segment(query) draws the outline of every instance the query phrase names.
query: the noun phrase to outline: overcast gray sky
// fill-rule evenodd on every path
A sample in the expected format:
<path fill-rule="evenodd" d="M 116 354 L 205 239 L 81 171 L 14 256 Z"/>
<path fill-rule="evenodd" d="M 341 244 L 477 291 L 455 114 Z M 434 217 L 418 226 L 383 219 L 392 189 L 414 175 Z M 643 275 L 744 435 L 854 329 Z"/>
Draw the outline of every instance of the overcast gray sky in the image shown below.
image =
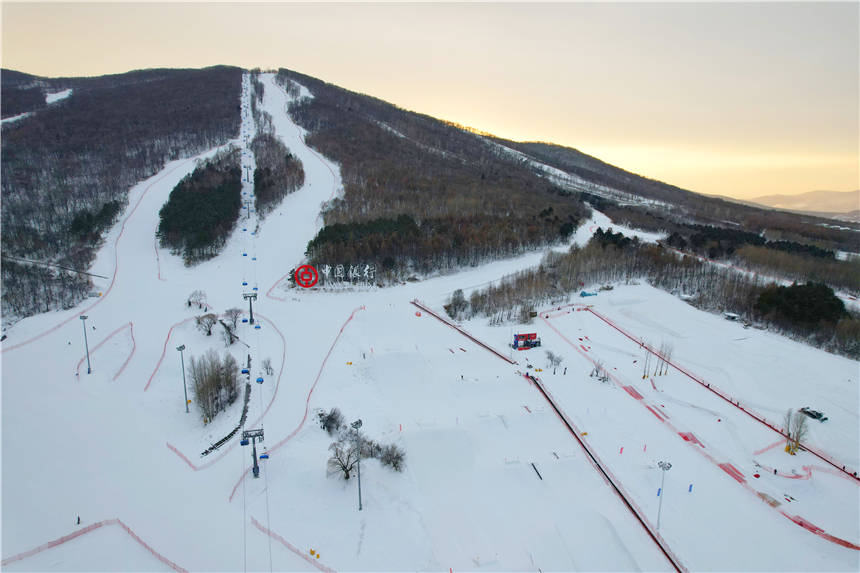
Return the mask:
<path fill-rule="evenodd" d="M 624 168 L 700 192 L 746 197 L 774 193 L 796 193 L 819 189 L 846 190 L 860 188 L 860 90 L 860 8 L 858 3 L 636 3 L 477 4 L 193 3 L 14 3 L 2 2 L 2 66 L 39 75 L 97 75 L 153 67 L 200 67 L 217 64 L 290 68 L 407 108 L 518 140 L 543 140 L 574 147 Z"/>

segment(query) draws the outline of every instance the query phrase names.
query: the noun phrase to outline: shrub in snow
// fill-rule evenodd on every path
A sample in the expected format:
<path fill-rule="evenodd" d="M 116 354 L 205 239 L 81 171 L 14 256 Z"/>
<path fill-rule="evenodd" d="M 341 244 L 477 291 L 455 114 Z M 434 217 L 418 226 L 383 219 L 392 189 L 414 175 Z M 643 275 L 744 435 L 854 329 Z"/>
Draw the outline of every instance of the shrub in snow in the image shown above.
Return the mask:
<path fill-rule="evenodd" d="M 318 415 L 321 428 L 325 430 L 330 436 L 333 435 L 340 430 L 344 423 L 344 418 L 339 409 L 335 407 L 329 412 L 321 411 Z"/>
<path fill-rule="evenodd" d="M 405 452 L 395 444 L 390 444 L 380 449 L 381 453 L 378 459 L 384 465 L 389 467 L 398 472 L 402 471 L 405 464 Z"/>

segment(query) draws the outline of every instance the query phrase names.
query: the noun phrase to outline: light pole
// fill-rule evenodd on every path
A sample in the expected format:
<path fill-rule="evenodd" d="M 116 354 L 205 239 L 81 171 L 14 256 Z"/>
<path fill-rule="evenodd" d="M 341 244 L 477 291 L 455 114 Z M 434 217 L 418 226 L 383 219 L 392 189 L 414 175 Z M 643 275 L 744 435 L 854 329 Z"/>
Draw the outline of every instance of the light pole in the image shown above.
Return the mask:
<path fill-rule="evenodd" d="M 85 341 L 86 354 L 88 367 L 87 374 L 91 374 L 91 368 L 89 355 L 88 348 L 87 334 L 86 329 L 86 324 L 85 322 L 88 317 L 85 315 L 81 315 L 80 318 L 82 321 L 83 328 Z"/>
<path fill-rule="evenodd" d="M 186 413 L 189 413 L 187 394 L 187 387 L 185 375 L 184 364 L 184 356 L 183 352 L 185 348 L 185 345 L 181 345 L 176 349 L 180 352 L 181 358 L 182 371 L 183 379 L 183 386 L 184 390 L 185 400 Z"/>
<path fill-rule="evenodd" d="M 360 462 L 362 451 L 361 435 L 360 434 L 359 429 L 362 425 L 362 421 L 363 420 L 359 419 L 350 425 L 356 432 L 356 438 L 358 442 L 358 459 L 357 464 L 358 488 L 359 510 L 360 512 L 362 509 L 361 491 L 360 472 Z"/>
<path fill-rule="evenodd" d="M 661 484 L 659 495 L 660 499 L 658 509 L 657 529 L 659 530 L 660 526 L 660 519 L 662 507 L 662 503 L 664 495 L 664 485 L 665 475 L 672 467 L 671 463 L 661 461 L 657 463 L 659 467 L 662 471 Z"/>

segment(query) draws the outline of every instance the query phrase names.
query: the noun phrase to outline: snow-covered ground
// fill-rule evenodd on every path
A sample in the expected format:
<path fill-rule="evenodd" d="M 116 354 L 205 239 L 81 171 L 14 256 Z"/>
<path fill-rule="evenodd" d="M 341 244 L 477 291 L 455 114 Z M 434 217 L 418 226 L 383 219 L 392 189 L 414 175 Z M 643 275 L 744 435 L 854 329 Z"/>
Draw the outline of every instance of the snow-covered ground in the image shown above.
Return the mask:
<path fill-rule="evenodd" d="M 0 120 L 0 124 L 7 124 L 16 122 L 32 115 L 32 112 L 26 112 Z"/>
<path fill-rule="evenodd" d="M 45 100 L 47 104 L 52 104 L 67 98 L 71 95 L 73 90 L 70 88 L 57 92 L 45 94 Z"/>
<path fill-rule="evenodd" d="M 520 363 L 511 365 L 410 304 L 416 297 L 439 309 L 451 291 L 483 285 L 540 262 L 541 252 L 392 288 L 335 294 L 280 288 L 321 224 L 320 207 L 340 191 L 339 168 L 304 145 L 304 132 L 286 116 L 287 95 L 266 74 L 264 103 L 279 137 L 304 166 L 306 184 L 260 222 L 252 211 L 244 215 L 220 256 L 189 269 L 154 242 L 159 210 L 178 181 L 194 169 L 196 157 L 176 162 L 132 190 L 128 208 L 100 252 L 91 272 L 113 277 L 95 288 L 105 293 L 70 310 L 31 317 L 14 324 L 2 346 L 2 567 L 11 570 L 461 570 L 671 570 L 671 563 L 598 472 L 543 397 L 521 374 L 545 367 L 544 348 L 564 356 L 561 370 L 536 372 L 655 529 L 661 473 L 655 462 L 669 460 L 659 533 L 684 566 L 696 570 L 858 570 L 858 551 L 797 525 L 785 516 L 800 516 L 834 538 L 858 545 L 858 484 L 804 451 L 793 458 L 781 450 L 778 435 L 677 371 L 642 380 L 643 349 L 593 313 L 560 309 L 530 325 L 491 327 L 476 318 L 463 326 Z M 811 423 L 810 444 L 850 466 L 858 466 L 858 364 L 697 311 L 678 299 L 646 286 L 628 286 L 588 299 L 603 316 L 654 345 L 673 342 L 673 360 L 777 422 L 785 408 L 809 405 L 826 413 L 831 420 Z M 260 479 L 249 474 L 251 452 L 235 438 L 205 458 L 199 453 L 230 431 L 240 417 L 241 399 L 205 427 L 194 406 L 186 415 L 178 346 L 185 344 L 184 363 L 211 348 L 224 349 L 223 340 L 197 331 L 186 298 L 195 288 L 205 290 L 212 311 L 247 307 L 243 293 L 256 293 L 254 325 L 242 323 L 231 351 L 243 364 L 251 355 L 253 384 L 246 429 L 264 428 Z M 350 422 L 360 418 L 367 436 L 381 443 L 398 443 L 406 452 L 406 470 L 398 474 L 368 459 L 361 466 L 362 508 L 359 513 L 357 482 L 325 477 L 330 437 L 315 423 L 315 410 L 339 407 Z M 505 347 L 514 331 L 540 331 L 544 349 L 516 353 Z M 253 135 L 247 80 L 243 88 L 243 122 L 237 144 L 243 148 L 243 166 L 253 166 L 246 144 Z M 583 243 L 598 226 L 619 228 L 597 213 L 570 240 Z M 600 360 L 616 379 L 604 384 L 588 377 L 592 359 Z M 88 338 L 92 373 L 87 374 L 83 334 Z M 274 375 L 261 372 L 263 359 L 271 358 Z M 729 464 L 741 474 L 742 483 L 718 464 Z"/>

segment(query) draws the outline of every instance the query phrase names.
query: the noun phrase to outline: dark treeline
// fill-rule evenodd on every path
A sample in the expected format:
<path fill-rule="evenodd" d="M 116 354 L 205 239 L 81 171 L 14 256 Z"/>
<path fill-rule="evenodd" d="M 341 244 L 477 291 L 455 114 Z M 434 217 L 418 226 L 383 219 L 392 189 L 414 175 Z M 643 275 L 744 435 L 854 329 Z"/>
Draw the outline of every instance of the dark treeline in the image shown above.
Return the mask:
<path fill-rule="evenodd" d="M 760 234 L 733 228 L 697 225 L 685 225 L 678 231 L 674 231 L 667 240 L 668 244 L 677 248 L 689 250 L 713 258 L 722 258 L 729 255 L 733 255 L 738 248 L 745 245 L 762 246 L 769 249 L 822 258 L 835 259 L 835 254 L 832 250 L 823 249 L 814 245 L 782 240 L 770 241 Z"/>
<path fill-rule="evenodd" d="M 748 269 L 784 278 L 789 280 L 823 282 L 834 288 L 843 289 L 853 294 L 860 294 L 860 261 L 848 261 L 836 260 L 834 251 L 812 244 L 789 240 L 766 238 L 774 234 L 769 231 L 753 232 L 737 226 L 719 226 L 689 224 L 672 220 L 668 213 L 638 208 L 620 207 L 614 202 L 591 194 L 583 193 L 583 197 L 593 206 L 619 223 L 636 228 L 668 233 L 667 244 L 679 249 L 693 252 L 714 259 L 722 259 Z M 851 248 L 856 250 L 856 244 Z"/>
<path fill-rule="evenodd" d="M 99 245 L 99 232 L 109 226 L 126 205 L 129 187 L 159 171 L 167 161 L 194 154 L 229 141 L 238 134 L 240 118 L 238 106 L 242 69 L 217 67 L 200 70 L 147 70 L 97 78 L 39 78 L 23 75 L 17 78 L 20 89 L 36 86 L 44 92 L 73 87 L 73 95 L 55 104 L 38 109 L 33 116 L 2 127 L 2 250 L 8 254 L 85 270 Z M 8 280 L 17 280 L 17 286 L 33 293 L 30 306 L 17 306 L 18 316 L 75 303 L 87 289 L 85 275 L 75 275 L 68 284 L 69 293 L 45 298 L 54 289 L 42 286 L 43 279 L 58 284 L 42 271 L 13 278 L 18 269 L 3 262 L 3 301 L 6 305 Z M 14 88 L 5 84 L 8 72 L 3 72 L 4 117 L 7 91 Z"/>
<path fill-rule="evenodd" d="M 255 158 L 256 166 L 254 177 L 255 206 L 259 214 L 264 215 L 273 209 L 285 196 L 301 187 L 304 183 L 304 171 L 301 161 L 292 155 L 280 140 L 272 134 L 264 132 L 254 137 L 250 146 Z"/>
<path fill-rule="evenodd" d="M 241 180 L 240 151 L 236 148 L 230 148 L 198 167 L 181 181 L 171 192 L 168 200 L 159 212 L 160 220 L 157 233 L 161 246 L 170 248 L 174 253 L 182 255 L 187 265 L 216 256 L 238 220 L 241 208 Z"/>
<path fill-rule="evenodd" d="M 840 260 L 806 256 L 789 252 L 777 252 L 768 248 L 745 245 L 737 250 L 734 257 L 739 266 L 759 272 L 780 276 L 789 280 L 802 282 L 804 281 L 821 282 L 845 291 L 856 296 L 860 295 L 860 259 Z"/>
<path fill-rule="evenodd" d="M 509 320 L 528 321 L 530 312 L 540 308 L 570 301 L 572 295 L 585 286 L 643 280 L 660 289 L 683 294 L 698 308 L 715 312 L 733 312 L 748 320 L 764 323 L 785 334 L 805 340 L 820 347 L 856 358 L 860 357 L 860 320 L 844 313 L 818 313 L 819 309 L 842 305 L 827 286 L 819 286 L 814 297 L 788 296 L 795 304 L 806 305 L 794 315 L 778 303 L 759 305 L 762 296 L 776 288 L 758 279 L 748 279 L 739 273 L 688 257 L 680 257 L 656 245 L 640 243 L 634 239 L 626 242 L 618 238 L 618 233 L 604 232 L 598 234 L 603 240 L 596 238 L 582 248 L 572 247 L 568 253 L 549 253 L 537 269 L 517 273 L 482 291 L 474 291 L 466 304 L 451 305 L 458 310 L 458 317 L 487 316 L 494 325 Z M 792 316 L 802 316 L 804 320 L 791 320 Z M 613 239 L 605 240 L 610 233 Z"/>
<path fill-rule="evenodd" d="M 307 143 L 340 163 L 344 188 L 343 197 L 331 202 L 325 212 L 325 225 L 361 226 L 375 220 L 394 220 L 406 215 L 417 225 L 417 232 L 409 225 L 384 233 L 366 233 L 356 226 L 356 235 L 362 237 L 351 244 L 329 242 L 326 235 L 312 242 L 308 254 L 314 264 L 373 264 L 386 271 L 382 278 L 396 279 L 414 271 L 426 273 L 469 265 L 553 243 L 569 235 L 588 212 L 581 202 L 519 164 L 480 137 L 429 116 L 408 112 L 376 99 L 338 88 L 309 77 L 282 69 L 279 78 L 301 83 L 315 96 L 294 101 L 289 108 L 294 119 L 309 132 Z"/>

